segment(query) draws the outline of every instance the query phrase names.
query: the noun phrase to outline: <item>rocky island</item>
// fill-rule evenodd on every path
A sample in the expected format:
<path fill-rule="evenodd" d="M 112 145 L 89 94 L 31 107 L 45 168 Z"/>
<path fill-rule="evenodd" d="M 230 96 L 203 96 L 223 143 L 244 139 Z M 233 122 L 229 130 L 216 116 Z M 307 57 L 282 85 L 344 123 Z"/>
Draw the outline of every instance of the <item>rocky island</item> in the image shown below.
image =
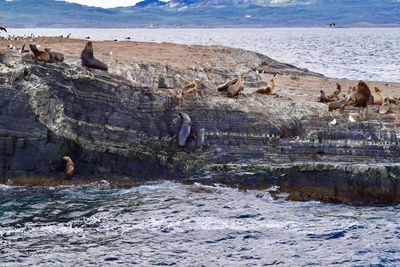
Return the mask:
<path fill-rule="evenodd" d="M 110 41 L 94 42 L 95 56 L 107 64 L 110 71 L 88 70 L 81 66 L 80 54 L 87 41 L 53 37 L 28 40 L 0 41 L 0 175 L 2 183 L 29 184 L 40 176 L 61 181 L 65 165 L 62 157 L 67 155 L 74 159 L 77 171 L 75 180 L 108 177 L 129 177 L 134 180 L 174 179 L 186 182 L 218 183 L 245 189 L 279 188 L 291 200 L 319 200 L 340 203 L 388 204 L 400 201 L 399 106 L 394 106 L 388 114 L 378 114 L 379 106 L 368 105 L 365 120 L 349 121 L 349 114 L 357 114 L 357 108 L 350 107 L 341 112 L 328 112 L 327 104 L 318 102 L 320 89 L 332 94 L 338 82 L 345 90 L 359 81 L 328 78 L 320 74 L 279 62 L 258 53 L 218 46 L 189 46 L 165 43 L 115 42 Z M 34 62 L 29 54 L 22 54 L 6 47 L 11 43 L 14 47 L 21 48 L 24 42 L 33 43 L 65 54 L 64 63 L 44 64 Z M 179 111 L 188 114 L 192 120 L 191 134 L 184 149 L 178 149 L 176 139 L 180 125 Z M 244 89 L 237 97 L 228 98 L 225 92 L 218 92 L 217 86 L 244 73 Z M 385 97 L 397 97 L 400 84 L 394 83 L 367 81 L 370 88 L 379 87 Z M 277 96 L 254 94 L 257 89 L 265 87 L 272 78 L 276 82 Z M 195 80 L 200 81 L 197 90 L 182 96 L 181 89 Z M 200 134 L 205 138 L 200 150 L 197 143 Z"/>

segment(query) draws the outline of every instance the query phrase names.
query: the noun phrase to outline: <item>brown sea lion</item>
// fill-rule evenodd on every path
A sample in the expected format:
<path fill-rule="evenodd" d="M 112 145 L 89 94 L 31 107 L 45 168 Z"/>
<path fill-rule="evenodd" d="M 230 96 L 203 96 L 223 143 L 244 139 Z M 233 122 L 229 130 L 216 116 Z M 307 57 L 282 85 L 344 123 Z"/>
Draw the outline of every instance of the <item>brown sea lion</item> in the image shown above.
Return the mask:
<path fill-rule="evenodd" d="M 391 111 L 392 104 L 396 105 L 397 103 L 397 102 L 394 98 L 390 97 L 386 97 L 383 102 L 379 109 L 379 113 L 381 114 L 385 114 Z"/>
<path fill-rule="evenodd" d="M 222 91 L 226 91 L 229 87 L 230 86 L 236 83 L 237 83 L 238 79 L 239 78 L 235 78 L 231 80 L 229 80 L 223 84 L 222 84 L 218 86 L 217 85 L 217 89 L 220 93 Z"/>
<path fill-rule="evenodd" d="M 199 79 L 195 79 L 190 83 L 184 87 L 183 87 L 181 91 L 183 96 L 185 96 L 193 92 L 198 90 L 201 82 L 200 81 Z"/>
<path fill-rule="evenodd" d="M 341 86 L 337 81 L 336 83 L 336 91 L 341 92 L 342 87 Z"/>
<path fill-rule="evenodd" d="M 270 85 L 266 86 L 268 87 L 264 89 L 259 89 L 254 92 L 255 93 L 259 94 L 272 95 L 276 95 L 276 89 L 274 79 L 271 79 L 270 81 Z"/>
<path fill-rule="evenodd" d="M 363 81 L 359 81 L 358 85 L 357 83 L 356 91 L 347 97 L 348 101 L 346 103 L 343 107 L 343 109 L 350 104 L 350 101 L 353 101 L 353 106 L 358 107 L 359 107 L 359 116 L 364 119 L 365 119 L 366 115 L 366 108 L 368 104 L 371 100 L 372 96 L 371 92 L 367 84 Z"/>
<path fill-rule="evenodd" d="M 71 179 L 74 173 L 75 169 L 74 163 L 73 163 L 72 159 L 68 156 L 64 156 L 63 159 L 66 163 L 65 171 L 66 179 Z"/>
<path fill-rule="evenodd" d="M 177 137 L 178 145 L 179 148 L 181 148 L 185 147 L 187 141 L 191 133 L 191 120 L 189 116 L 185 113 L 183 112 L 179 112 L 179 115 L 181 119 L 181 121 L 179 133 Z"/>
<path fill-rule="evenodd" d="M 228 97 L 233 97 L 238 95 L 240 91 L 243 91 L 244 89 L 244 76 L 245 75 L 241 74 L 237 82 L 234 84 L 228 87 Z"/>
<path fill-rule="evenodd" d="M 376 105 L 382 105 L 383 103 L 383 98 L 381 92 L 381 91 L 378 87 L 374 87 L 374 91 L 373 89 L 371 93 L 373 98 L 373 99 L 371 104 Z"/>
<path fill-rule="evenodd" d="M 333 92 L 334 93 L 329 96 L 328 97 L 329 100 L 332 101 L 338 101 L 340 98 L 339 94 L 342 92 L 337 90 Z"/>
<path fill-rule="evenodd" d="M 82 52 L 81 51 L 81 56 L 82 66 L 93 69 L 97 69 L 101 70 L 108 71 L 108 66 L 102 62 L 94 58 L 93 51 L 93 47 L 92 42 L 88 42 Z"/>
<path fill-rule="evenodd" d="M 320 90 L 320 96 L 318 100 L 320 101 L 318 102 L 326 103 L 331 102 L 333 101 L 329 99 L 326 95 L 324 91 L 325 90 Z"/>
<path fill-rule="evenodd" d="M 28 46 L 30 46 L 30 50 L 32 51 L 34 60 L 37 61 L 46 63 L 51 61 L 50 59 L 50 55 L 45 51 L 40 51 L 37 47 L 36 45 L 32 44 Z"/>
<path fill-rule="evenodd" d="M 328 105 L 328 111 L 331 111 L 339 109 L 343 110 L 346 105 L 349 105 L 353 103 L 352 96 L 352 94 L 351 94 L 349 95 L 348 95 L 344 98 L 336 101 L 330 102 Z"/>
<path fill-rule="evenodd" d="M 50 60 L 56 62 L 56 61 L 59 62 L 63 62 L 64 60 L 64 55 L 62 53 L 58 52 L 52 52 L 51 49 L 47 48 L 45 48 L 45 51 L 49 54 L 50 58 Z"/>

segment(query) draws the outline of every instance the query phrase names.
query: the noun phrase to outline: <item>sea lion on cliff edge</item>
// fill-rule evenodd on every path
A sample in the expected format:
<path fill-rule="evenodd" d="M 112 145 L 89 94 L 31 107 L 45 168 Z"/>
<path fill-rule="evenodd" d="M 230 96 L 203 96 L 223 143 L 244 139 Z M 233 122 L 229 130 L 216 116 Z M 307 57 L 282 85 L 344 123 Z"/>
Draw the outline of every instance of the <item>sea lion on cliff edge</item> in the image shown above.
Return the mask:
<path fill-rule="evenodd" d="M 228 97 L 233 97 L 238 95 L 240 91 L 243 91 L 244 89 L 244 76 L 245 75 L 241 74 L 237 82 L 234 84 L 228 87 Z"/>
<path fill-rule="evenodd" d="M 185 113 L 183 112 L 179 112 L 179 115 L 181 119 L 180 129 L 177 137 L 178 145 L 179 148 L 183 148 L 186 144 L 191 132 L 191 120 L 189 116 Z"/>
<path fill-rule="evenodd" d="M 272 80 L 271 78 L 270 83 L 267 87 L 268 88 L 263 89 L 259 89 L 254 92 L 254 93 L 259 94 L 272 95 L 276 95 L 276 91 L 275 82 L 273 78 Z"/>
<path fill-rule="evenodd" d="M 74 163 L 73 163 L 72 159 L 68 156 L 64 156 L 63 159 L 66 163 L 65 171 L 66 179 L 71 179 L 74 173 L 75 169 Z"/>
<path fill-rule="evenodd" d="M 81 53 L 81 56 L 82 66 L 89 68 L 102 70 L 107 71 L 108 71 L 108 66 L 102 62 L 94 58 L 93 51 L 93 47 L 92 42 L 88 42 L 85 47 Z"/>
<path fill-rule="evenodd" d="M 64 61 L 64 55 L 62 53 L 58 52 L 52 52 L 51 49 L 47 48 L 45 48 L 45 51 L 49 54 L 50 58 L 51 61 L 55 61 L 62 62 Z"/>
<path fill-rule="evenodd" d="M 343 105 L 343 109 L 350 104 L 350 101 L 353 101 L 353 106 L 358 107 L 359 107 L 359 116 L 364 119 L 365 119 L 366 115 L 366 108 L 368 104 L 371 100 L 372 96 L 371 92 L 367 84 L 363 81 L 359 81 L 356 88 L 355 92 L 348 96 L 351 96 L 345 98 L 348 99 L 347 103 Z"/>
<path fill-rule="evenodd" d="M 50 62 L 50 55 L 45 51 L 40 51 L 37 47 L 36 45 L 32 44 L 30 45 L 29 45 L 31 52 L 32 50 L 34 60 L 36 61 L 43 62 L 45 63 Z"/>
<path fill-rule="evenodd" d="M 238 81 L 238 78 L 233 78 L 235 79 L 229 80 L 223 84 L 222 84 L 218 86 L 217 85 L 217 89 L 219 92 L 226 91 L 229 87 L 230 86 L 234 84 Z"/>

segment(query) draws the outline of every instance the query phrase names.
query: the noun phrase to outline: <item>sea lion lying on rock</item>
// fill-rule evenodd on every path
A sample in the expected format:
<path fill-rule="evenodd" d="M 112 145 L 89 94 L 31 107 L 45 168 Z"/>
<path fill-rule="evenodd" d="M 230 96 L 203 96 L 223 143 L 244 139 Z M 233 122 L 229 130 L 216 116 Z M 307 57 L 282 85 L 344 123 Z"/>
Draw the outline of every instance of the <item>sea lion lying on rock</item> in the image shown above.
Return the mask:
<path fill-rule="evenodd" d="M 35 61 L 47 63 L 48 62 L 50 62 L 50 56 L 48 52 L 44 51 L 40 51 L 37 47 L 36 45 L 32 44 L 30 45 L 29 45 L 31 52 L 32 50 L 33 55 L 34 56 L 32 56 Z"/>
<path fill-rule="evenodd" d="M 93 47 L 92 42 L 88 42 L 85 47 L 81 53 L 81 56 L 82 66 L 93 69 L 97 69 L 101 70 L 108 71 L 108 66 L 104 63 L 94 58 L 93 51 Z"/>
<path fill-rule="evenodd" d="M 238 79 L 239 78 L 234 78 L 236 79 L 229 80 L 223 84 L 222 84 L 218 86 L 217 85 L 217 89 L 219 92 L 226 91 L 229 87 L 230 86 L 236 83 L 237 83 Z"/>
<path fill-rule="evenodd" d="M 66 179 L 71 179 L 74 173 L 75 169 L 74 163 L 73 163 L 72 159 L 68 156 L 64 156 L 63 159 L 66 163 L 65 171 Z"/>
<path fill-rule="evenodd" d="M 190 83 L 184 87 L 183 87 L 181 91 L 183 96 L 185 96 L 193 92 L 198 90 L 201 83 L 199 79 L 195 79 Z"/>
<path fill-rule="evenodd" d="M 379 113 L 382 114 L 386 114 L 391 111 L 392 104 L 397 104 L 397 101 L 394 99 L 390 97 L 386 97 L 383 102 L 379 109 Z"/>
<path fill-rule="evenodd" d="M 234 97 L 238 95 L 239 93 L 239 92 L 244 90 L 244 76 L 245 75 L 241 74 L 237 82 L 234 84 L 228 87 L 228 97 Z"/>
<path fill-rule="evenodd" d="M 331 102 L 328 105 L 328 111 L 331 111 L 339 109 L 343 110 L 346 105 L 349 105 L 353 103 L 352 97 L 352 93 L 344 98 L 343 99 Z"/>
<path fill-rule="evenodd" d="M 254 92 L 254 93 L 259 94 L 272 95 L 276 95 L 276 89 L 274 79 L 271 79 L 270 81 L 270 85 L 266 86 L 268 87 L 264 89 L 259 89 Z"/>
<path fill-rule="evenodd" d="M 56 62 L 63 62 L 64 60 L 64 55 L 62 53 L 58 52 L 52 52 L 51 49 L 47 48 L 45 48 L 45 51 L 49 54 L 50 58 L 50 61 L 54 62 L 58 61 Z"/>

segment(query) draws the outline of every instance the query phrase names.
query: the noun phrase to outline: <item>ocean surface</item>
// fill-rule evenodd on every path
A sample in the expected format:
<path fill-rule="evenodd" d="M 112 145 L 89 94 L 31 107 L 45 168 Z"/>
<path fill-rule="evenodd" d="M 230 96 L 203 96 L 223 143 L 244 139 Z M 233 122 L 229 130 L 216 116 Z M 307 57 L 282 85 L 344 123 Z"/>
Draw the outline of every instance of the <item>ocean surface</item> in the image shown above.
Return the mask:
<path fill-rule="evenodd" d="M 218 186 L 184 185 L 168 181 L 147 183 L 129 188 L 113 188 L 106 180 L 85 186 L 32 188 L 0 186 L 0 266 L 210 266 L 400 266 L 400 207 L 356 207 L 308 202 L 290 202 L 283 200 L 273 200 L 266 191 L 242 191 Z"/>
<path fill-rule="evenodd" d="M 109 40 L 118 39 L 123 40 L 128 37 L 136 41 L 166 42 L 186 44 L 219 45 L 241 48 L 266 54 L 274 59 L 318 72 L 330 77 L 356 79 L 375 80 L 393 82 L 400 82 L 400 28 L 272 28 L 268 29 L 9 29 L 9 35 L 28 35 L 33 34 L 43 36 L 65 36 L 71 33 L 71 38 L 84 38 L 89 35 L 92 40 Z"/>
<path fill-rule="evenodd" d="M 359 207 L 312 202 L 290 202 L 283 199 L 274 200 L 267 191 L 243 191 L 219 186 L 185 185 L 168 181 L 162 181 L 130 186 L 116 186 L 106 180 L 83 186 L 35 187 L 20 187 L 0 185 L 0 266 L 230 266 L 400 266 L 400 206 L 370 207 Z M 261 52 L 281 61 L 287 62 L 334 77 L 394 81 L 400 81 L 400 29 L 198 29 L 194 30 L 158 29 L 91 30 L 79 29 L 9 29 L 9 34 L 66 35 L 71 32 L 73 38 L 82 38 L 90 35 L 92 39 L 98 40 L 130 37 L 140 41 L 172 42 L 176 43 L 226 45 Z"/>

